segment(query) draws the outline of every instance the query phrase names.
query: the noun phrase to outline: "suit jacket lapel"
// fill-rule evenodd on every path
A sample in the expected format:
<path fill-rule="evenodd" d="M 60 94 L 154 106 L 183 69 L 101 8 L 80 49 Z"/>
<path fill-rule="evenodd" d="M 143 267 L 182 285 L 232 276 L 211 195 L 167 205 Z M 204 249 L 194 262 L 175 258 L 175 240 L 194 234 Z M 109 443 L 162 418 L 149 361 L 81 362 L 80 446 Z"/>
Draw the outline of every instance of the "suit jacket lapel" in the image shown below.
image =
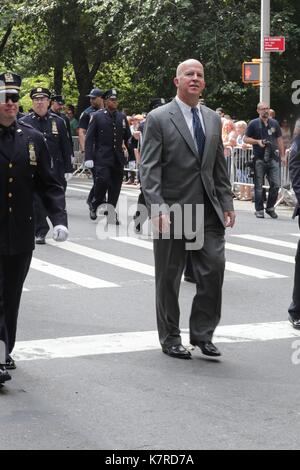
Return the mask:
<path fill-rule="evenodd" d="M 186 123 L 185 119 L 175 99 L 174 99 L 171 104 L 172 105 L 170 110 L 171 118 L 172 121 L 183 138 L 184 139 L 194 155 L 199 159 L 200 158 L 198 153 L 196 149 L 195 143 Z"/>

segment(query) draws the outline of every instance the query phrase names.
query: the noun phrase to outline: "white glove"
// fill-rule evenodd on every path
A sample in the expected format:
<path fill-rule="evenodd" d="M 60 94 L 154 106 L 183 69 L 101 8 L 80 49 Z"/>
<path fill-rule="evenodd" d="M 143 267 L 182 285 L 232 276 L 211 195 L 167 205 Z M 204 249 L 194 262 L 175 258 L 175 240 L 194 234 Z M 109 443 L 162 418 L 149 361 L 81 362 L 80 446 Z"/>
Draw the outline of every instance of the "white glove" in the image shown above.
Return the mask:
<path fill-rule="evenodd" d="M 73 174 L 71 173 L 65 173 L 64 176 L 66 181 L 68 181 L 72 178 Z"/>
<path fill-rule="evenodd" d="M 94 166 L 94 161 L 92 160 L 89 160 L 85 161 L 85 167 L 89 169 L 92 169 Z"/>
<path fill-rule="evenodd" d="M 65 226 L 61 225 L 58 225 L 53 228 L 53 239 L 58 242 L 62 242 L 67 240 L 69 232 L 67 228 Z"/>

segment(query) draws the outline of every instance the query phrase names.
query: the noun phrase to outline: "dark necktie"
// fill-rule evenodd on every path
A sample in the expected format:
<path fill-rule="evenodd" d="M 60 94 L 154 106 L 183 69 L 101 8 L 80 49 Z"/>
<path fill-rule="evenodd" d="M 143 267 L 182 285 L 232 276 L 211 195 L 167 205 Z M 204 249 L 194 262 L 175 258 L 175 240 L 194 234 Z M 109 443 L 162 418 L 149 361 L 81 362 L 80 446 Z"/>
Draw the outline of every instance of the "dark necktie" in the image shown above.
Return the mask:
<path fill-rule="evenodd" d="M 191 108 L 191 110 L 193 117 L 193 125 L 194 137 L 196 141 L 198 150 L 199 156 L 202 157 L 204 149 L 205 143 L 205 136 L 201 123 L 198 111 L 198 108 Z"/>
<path fill-rule="evenodd" d="M 5 141 L 5 145 L 8 145 L 14 141 L 15 130 L 16 130 L 15 126 L 14 124 L 8 127 L 0 125 L 0 138 L 1 136 L 4 143 Z"/>

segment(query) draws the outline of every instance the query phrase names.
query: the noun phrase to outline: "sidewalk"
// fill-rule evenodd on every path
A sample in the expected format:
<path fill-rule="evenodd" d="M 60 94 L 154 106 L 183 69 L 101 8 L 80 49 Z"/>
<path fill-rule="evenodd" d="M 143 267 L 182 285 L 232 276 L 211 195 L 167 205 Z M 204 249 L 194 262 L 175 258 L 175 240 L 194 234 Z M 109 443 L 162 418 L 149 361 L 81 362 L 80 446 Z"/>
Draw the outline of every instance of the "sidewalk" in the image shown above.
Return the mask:
<path fill-rule="evenodd" d="M 255 207 L 254 209 L 254 205 L 255 204 L 250 201 L 244 201 L 236 199 L 234 199 L 234 206 L 236 211 L 241 211 L 252 212 L 254 215 Z M 279 217 L 283 217 L 292 218 L 292 213 L 293 215 L 294 208 L 286 205 L 284 204 L 280 204 L 280 205 L 276 207 L 276 212 L 278 213 Z"/>

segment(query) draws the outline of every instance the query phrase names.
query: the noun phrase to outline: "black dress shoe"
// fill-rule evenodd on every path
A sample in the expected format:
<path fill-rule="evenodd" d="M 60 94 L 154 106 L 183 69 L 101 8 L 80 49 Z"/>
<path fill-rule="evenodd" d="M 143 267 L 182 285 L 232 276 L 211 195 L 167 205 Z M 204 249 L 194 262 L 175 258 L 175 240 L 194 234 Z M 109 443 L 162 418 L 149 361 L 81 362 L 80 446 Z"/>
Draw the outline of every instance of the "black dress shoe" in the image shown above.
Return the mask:
<path fill-rule="evenodd" d="M 96 210 L 94 210 L 90 205 L 89 215 L 91 220 L 93 220 L 93 221 L 97 219 L 97 215 Z"/>
<path fill-rule="evenodd" d="M 7 371 L 5 367 L 5 366 L 0 365 L 0 384 L 2 384 L 6 382 L 7 381 L 11 380 L 11 377 Z"/>
<path fill-rule="evenodd" d="M 6 360 L 5 367 L 8 370 L 15 370 L 16 368 L 16 364 L 12 357 L 9 354 Z"/>
<path fill-rule="evenodd" d="M 45 237 L 43 236 L 36 236 L 35 239 L 35 243 L 39 245 L 44 245 L 46 244 Z"/>
<path fill-rule="evenodd" d="M 190 359 L 192 358 L 191 354 L 183 345 L 179 344 L 177 345 L 164 346 L 162 349 L 163 352 L 168 355 L 172 357 L 183 359 Z"/>
<path fill-rule="evenodd" d="M 279 218 L 278 217 L 277 213 L 276 213 L 274 208 L 270 209 L 265 209 L 265 211 L 271 218 L 275 219 Z"/>
<path fill-rule="evenodd" d="M 191 344 L 194 346 L 198 346 L 201 350 L 203 354 L 209 356 L 214 357 L 221 356 L 221 353 L 215 345 L 210 341 L 203 342 L 205 341 L 193 342 L 191 340 Z"/>
<path fill-rule="evenodd" d="M 192 283 L 196 284 L 196 282 L 194 278 L 190 276 L 186 276 L 185 274 L 184 279 L 185 280 L 183 281 Z"/>
<path fill-rule="evenodd" d="M 294 328 L 300 330 L 300 319 L 298 318 L 293 318 L 290 314 L 289 316 L 289 320 Z"/>

